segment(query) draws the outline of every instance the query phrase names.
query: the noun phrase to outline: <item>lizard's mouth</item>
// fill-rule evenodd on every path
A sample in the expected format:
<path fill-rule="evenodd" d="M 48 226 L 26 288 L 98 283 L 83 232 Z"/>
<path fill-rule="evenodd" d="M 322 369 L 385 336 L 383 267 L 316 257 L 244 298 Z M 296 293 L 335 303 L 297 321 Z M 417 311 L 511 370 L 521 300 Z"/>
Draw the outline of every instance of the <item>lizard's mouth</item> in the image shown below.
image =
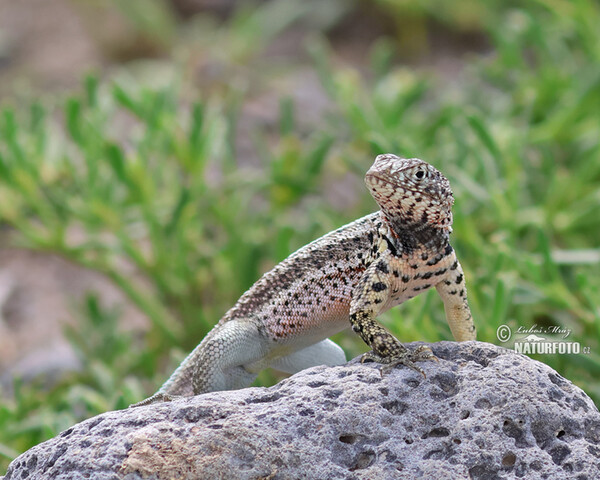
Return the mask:
<path fill-rule="evenodd" d="M 369 174 L 369 172 L 366 176 L 366 180 L 367 179 L 369 184 L 375 184 L 382 185 L 380 184 L 390 185 L 397 188 L 400 188 L 399 184 L 388 179 L 375 174 Z"/>
<path fill-rule="evenodd" d="M 442 204 L 450 207 L 454 204 L 454 199 L 451 191 L 443 188 L 440 192 L 436 187 L 430 186 L 424 187 L 405 182 L 403 178 L 399 180 L 391 179 L 375 173 L 367 173 L 365 180 L 366 185 L 374 196 L 390 198 L 394 194 L 403 194 L 408 193 L 431 200 L 437 200 Z M 394 192 L 385 191 L 390 189 Z"/>
<path fill-rule="evenodd" d="M 420 193 L 415 189 L 411 188 L 405 184 L 400 184 L 399 182 L 393 181 L 388 178 L 383 177 L 375 174 L 369 174 L 365 177 L 367 185 L 374 193 L 380 193 L 376 191 L 378 187 L 391 187 L 394 191 L 403 192 L 408 191 L 416 193 Z"/>

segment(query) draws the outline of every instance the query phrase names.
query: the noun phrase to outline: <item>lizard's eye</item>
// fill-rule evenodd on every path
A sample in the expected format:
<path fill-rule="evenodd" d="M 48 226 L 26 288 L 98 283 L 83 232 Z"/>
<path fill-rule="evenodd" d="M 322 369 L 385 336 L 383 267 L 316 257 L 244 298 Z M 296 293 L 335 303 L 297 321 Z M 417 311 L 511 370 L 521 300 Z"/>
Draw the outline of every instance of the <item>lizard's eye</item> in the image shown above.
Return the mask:
<path fill-rule="evenodd" d="M 418 180 L 422 180 L 425 176 L 425 172 L 422 170 L 418 170 L 415 174 L 415 175 Z"/>

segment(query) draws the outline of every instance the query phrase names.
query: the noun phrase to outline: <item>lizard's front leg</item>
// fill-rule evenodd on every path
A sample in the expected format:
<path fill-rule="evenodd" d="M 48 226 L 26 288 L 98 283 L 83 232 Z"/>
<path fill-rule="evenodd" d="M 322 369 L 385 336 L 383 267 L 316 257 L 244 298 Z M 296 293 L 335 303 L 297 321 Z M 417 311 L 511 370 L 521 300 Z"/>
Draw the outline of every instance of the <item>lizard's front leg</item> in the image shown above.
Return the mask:
<path fill-rule="evenodd" d="M 423 346 L 412 351 L 407 348 L 389 332 L 376 321 L 376 317 L 389 298 L 392 282 L 390 262 L 389 264 L 390 254 L 384 254 L 370 265 L 354 290 L 350 312 L 350 321 L 353 329 L 373 350 L 363 355 L 361 361 L 370 360 L 385 364 L 382 370 L 382 374 L 396 366 L 402 364 L 417 371 L 425 376 L 423 370 L 414 363 L 418 361 L 429 360 L 437 360 L 429 347 Z"/>
<path fill-rule="evenodd" d="M 451 264 L 445 276 L 436 286 L 438 292 L 443 301 L 445 308 L 446 317 L 452 333 L 456 341 L 476 340 L 476 330 L 467 300 L 467 294 L 463 272 L 460 264 L 456 258 L 455 253 L 452 252 Z"/>

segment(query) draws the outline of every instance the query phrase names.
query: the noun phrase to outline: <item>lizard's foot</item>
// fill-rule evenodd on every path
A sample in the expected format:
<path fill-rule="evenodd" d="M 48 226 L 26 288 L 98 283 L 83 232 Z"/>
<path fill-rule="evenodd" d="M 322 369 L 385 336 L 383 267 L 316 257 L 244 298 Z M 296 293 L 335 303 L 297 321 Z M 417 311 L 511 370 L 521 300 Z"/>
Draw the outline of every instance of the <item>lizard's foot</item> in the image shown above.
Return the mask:
<path fill-rule="evenodd" d="M 144 406 L 157 403 L 163 403 L 172 401 L 184 397 L 182 396 L 178 396 L 159 392 L 146 399 L 131 405 L 127 408 L 132 408 L 137 407 Z"/>
<path fill-rule="evenodd" d="M 399 365 L 403 365 L 416 371 L 423 375 L 426 379 L 426 373 L 418 366 L 414 363 L 421 361 L 439 361 L 430 348 L 424 344 L 412 351 L 407 349 L 402 350 L 400 353 L 394 356 L 388 356 L 384 357 L 373 351 L 368 352 L 363 355 L 361 359 L 361 363 L 368 361 L 373 361 L 384 364 L 381 370 L 381 374 L 382 376 L 388 373 L 394 368 Z"/>

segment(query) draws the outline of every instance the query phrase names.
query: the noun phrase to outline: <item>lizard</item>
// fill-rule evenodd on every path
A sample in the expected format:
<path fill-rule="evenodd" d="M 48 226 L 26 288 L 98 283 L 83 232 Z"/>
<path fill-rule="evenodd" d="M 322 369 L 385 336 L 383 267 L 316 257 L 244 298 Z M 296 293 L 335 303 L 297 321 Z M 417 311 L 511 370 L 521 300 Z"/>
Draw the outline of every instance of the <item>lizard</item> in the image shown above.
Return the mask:
<path fill-rule="evenodd" d="M 215 391 L 243 388 L 250 385 L 262 369 L 269 367 L 292 374 L 315 365 L 337 366 L 346 362 L 344 351 L 327 337 L 351 327 L 371 349 L 360 360 L 383 363 L 382 373 L 398 365 L 404 365 L 426 375 L 416 362 L 437 359 L 428 346 L 421 346 L 411 351 L 375 320 L 378 315 L 434 286 L 444 304 L 446 319 L 456 341 L 475 340 L 476 332 L 468 302 L 463 270 L 449 241 L 453 219 L 451 209 L 454 199 L 448 179 L 433 166 L 417 158 L 402 158 L 390 153 L 378 155 L 365 176 L 365 183 L 380 209 L 321 237 L 298 250 L 262 276 L 221 319 L 154 395 L 132 406 L 137 406 Z"/>

